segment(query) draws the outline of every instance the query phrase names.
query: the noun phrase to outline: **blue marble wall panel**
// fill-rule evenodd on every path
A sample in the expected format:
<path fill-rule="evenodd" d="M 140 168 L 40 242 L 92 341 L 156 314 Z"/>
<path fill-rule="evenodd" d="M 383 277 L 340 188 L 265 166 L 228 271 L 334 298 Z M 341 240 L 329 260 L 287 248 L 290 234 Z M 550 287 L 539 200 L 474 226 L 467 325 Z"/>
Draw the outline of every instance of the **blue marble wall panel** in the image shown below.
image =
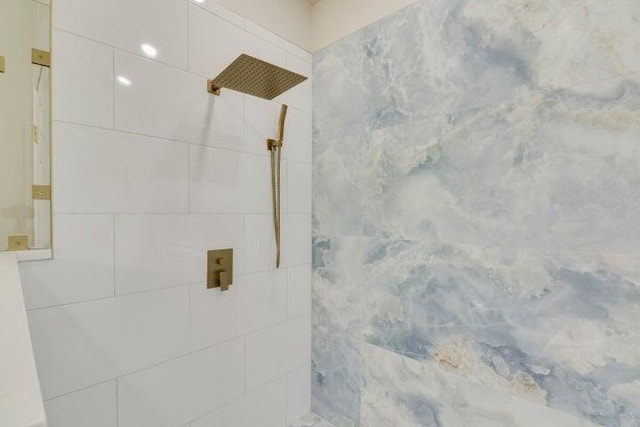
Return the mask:
<path fill-rule="evenodd" d="M 363 249 L 363 243 L 359 238 L 315 236 L 313 242 L 313 256 L 312 323 L 314 327 L 312 335 L 312 368 L 313 412 L 325 418 L 337 427 L 360 426 L 360 394 L 362 386 L 360 347 L 362 333 L 361 312 Z"/>
<path fill-rule="evenodd" d="M 528 400 L 607 426 L 640 425 L 640 363 L 640 257 L 570 252 L 557 252 L 385 240 L 370 242 L 364 272 L 363 336 L 367 342 L 417 360 L 434 361 L 444 370 Z"/>
<path fill-rule="evenodd" d="M 358 236 L 362 235 L 363 220 L 362 205 L 361 176 L 362 155 L 366 142 L 366 135 L 321 136 L 316 133 L 314 148 L 312 174 L 314 184 L 312 188 L 312 198 L 314 206 L 312 217 L 313 230 L 316 235 L 347 235 Z"/>
<path fill-rule="evenodd" d="M 406 123 L 374 132 L 369 139 L 364 156 L 362 190 L 365 234 L 378 237 L 577 250 L 611 251 L 640 254 L 640 199 L 640 73 L 632 76 L 560 90 L 540 92 L 524 91 L 505 102 L 474 110 Z"/>
<path fill-rule="evenodd" d="M 371 345 L 364 345 L 362 351 L 364 384 L 362 396 L 362 426 L 407 427 L 539 427 L 543 426 L 580 427 L 594 427 L 598 425 L 580 418 L 518 398 L 511 394 L 485 385 L 476 381 L 446 372 L 435 363 L 427 361 L 417 361 Z"/>
<path fill-rule="evenodd" d="M 640 3 L 636 0 L 422 0 L 314 54 L 313 187 L 314 243 L 313 307 L 313 407 L 316 412 L 337 426 L 443 426 L 640 427 L 640 30 Z"/>
<path fill-rule="evenodd" d="M 544 89 L 565 87 L 617 76 L 640 70 L 638 21 L 640 17 L 640 3 L 634 0 L 622 0 L 614 3 L 597 0 L 560 1 L 556 0 L 430 0 L 418 2 L 400 12 L 367 27 L 362 33 L 366 58 L 364 64 L 364 123 L 366 129 L 378 129 L 401 123 L 407 120 L 454 112 L 491 104 L 510 98 L 521 88 Z"/>

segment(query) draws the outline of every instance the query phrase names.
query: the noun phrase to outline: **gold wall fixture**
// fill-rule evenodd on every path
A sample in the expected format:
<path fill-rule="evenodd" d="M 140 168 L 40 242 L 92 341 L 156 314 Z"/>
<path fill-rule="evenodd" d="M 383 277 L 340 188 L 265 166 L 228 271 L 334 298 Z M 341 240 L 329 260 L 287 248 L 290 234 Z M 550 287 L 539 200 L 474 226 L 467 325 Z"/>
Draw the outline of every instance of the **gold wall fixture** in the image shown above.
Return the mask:
<path fill-rule="evenodd" d="M 207 253 L 207 288 L 211 289 L 219 287 L 222 291 L 227 291 L 233 282 L 233 249 L 220 249 L 216 250 L 209 250 Z"/>
<path fill-rule="evenodd" d="M 29 249 L 28 244 L 28 235 L 20 235 L 16 236 L 8 236 L 8 251 L 16 251 L 27 250 Z"/>
<path fill-rule="evenodd" d="M 4 73 L 5 71 L 5 60 L 4 56 L 0 56 L 0 73 Z"/>
<path fill-rule="evenodd" d="M 51 187 L 48 185 L 33 185 L 32 188 L 32 198 L 35 200 L 51 200 Z"/>
<path fill-rule="evenodd" d="M 288 109 L 287 105 L 283 104 L 280 112 L 277 139 L 267 139 L 267 148 L 270 152 L 271 164 L 273 221 L 276 246 L 276 268 L 279 268 L 281 255 L 281 156 L 283 143 L 286 114 Z"/>
<path fill-rule="evenodd" d="M 33 48 L 32 51 L 32 56 L 31 63 L 39 65 L 46 67 L 50 67 L 51 63 L 51 57 L 50 52 L 45 51 Z"/>
<path fill-rule="evenodd" d="M 274 98 L 306 80 L 308 78 L 301 75 L 269 63 L 245 54 L 242 54 L 214 79 L 208 80 L 207 87 L 208 92 L 218 96 L 221 88 L 226 88 L 269 100 Z"/>

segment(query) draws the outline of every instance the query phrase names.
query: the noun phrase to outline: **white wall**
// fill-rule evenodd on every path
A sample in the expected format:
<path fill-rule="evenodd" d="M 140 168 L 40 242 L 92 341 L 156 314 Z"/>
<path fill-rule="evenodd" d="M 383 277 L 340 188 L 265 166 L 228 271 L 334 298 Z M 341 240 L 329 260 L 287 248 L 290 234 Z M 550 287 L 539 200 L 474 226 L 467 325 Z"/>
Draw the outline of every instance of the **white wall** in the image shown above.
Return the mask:
<path fill-rule="evenodd" d="M 254 416 L 262 426 L 280 427 L 309 411 L 310 386 L 310 283 L 311 81 L 303 84 L 272 103 L 225 90 L 219 98 L 206 93 L 206 80 L 244 51 L 308 75 L 311 71 L 310 54 L 220 7 L 202 7 L 186 0 L 109 0 L 57 0 L 54 5 L 53 62 L 54 111 L 53 162 L 55 260 L 20 265 L 38 369 L 51 427 L 154 426 L 208 426 L 232 417 L 235 426 L 255 426 Z M 283 185 L 283 269 L 273 270 L 269 161 L 264 139 L 275 134 L 280 101 L 290 104 L 284 152 Z M 223 293 L 205 288 L 206 249 L 234 247 L 236 279 L 230 291 Z M 154 44 L 158 53 L 156 60 L 143 57 L 139 44 Z"/>
<path fill-rule="evenodd" d="M 317 51 L 346 36 L 412 3 L 417 0 L 321 0 L 312 7 L 312 51 Z"/>
<path fill-rule="evenodd" d="M 215 3 L 220 4 L 232 11 L 286 39 L 307 51 L 311 51 L 311 5 L 308 0 L 201 0 L 197 2 L 205 5 Z"/>

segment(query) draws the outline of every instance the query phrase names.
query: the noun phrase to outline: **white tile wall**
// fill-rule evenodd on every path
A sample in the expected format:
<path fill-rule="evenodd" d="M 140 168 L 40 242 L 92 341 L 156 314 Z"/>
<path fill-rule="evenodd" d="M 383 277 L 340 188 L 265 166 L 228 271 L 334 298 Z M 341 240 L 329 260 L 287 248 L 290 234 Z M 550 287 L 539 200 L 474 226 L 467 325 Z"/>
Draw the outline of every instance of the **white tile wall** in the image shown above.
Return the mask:
<path fill-rule="evenodd" d="M 190 290 L 191 308 L 191 350 L 207 347 L 286 320 L 287 316 L 287 270 L 272 271 L 245 275 L 239 275 L 234 278 L 233 292 L 212 292 L 206 288 L 205 284 L 192 285 Z"/>
<path fill-rule="evenodd" d="M 161 291 L 125 296 L 31 311 L 29 317 L 36 359 L 44 397 L 49 398 L 80 389 L 178 356 L 188 352 L 188 290 L 184 286 Z"/>
<path fill-rule="evenodd" d="M 245 243 L 244 222 L 244 215 L 117 215 L 115 219 L 116 228 L 115 237 L 116 244 L 115 257 L 116 287 L 118 295 L 184 284 L 198 283 L 206 280 L 206 255 L 208 249 L 219 248 L 234 248 L 234 271 L 238 276 L 244 272 L 245 258 L 244 247 Z"/>
<path fill-rule="evenodd" d="M 58 122 L 54 123 L 53 174 L 55 189 L 62 189 L 55 192 L 54 212 L 63 213 L 147 212 L 162 213 L 186 212 L 188 208 L 188 144 L 79 125 Z"/>
<path fill-rule="evenodd" d="M 290 424 L 308 414 L 311 409 L 311 367 L 308 365 L 288 375 L 287 380 L 287 424 Z"/>
<path fill-rule="evenodd" d="M 138 0 L 134 1 L 126 0 L 57 0 L 53 9 L 53 25 L 58 28 L 129 51 L 142 54 L 141 44 L 150 44 L 157 49 L 157 60 L 182 68 L 187 69 L 188 29 L 187 1 L 181 0 Z"/>
<path fill-rule="evenodd" d="M 255 213 L 268 213 L 272 212 L 270 159 L 264 156 L 193 145 L 190 148 L 190 195 L 191 211 L 195 213 L 232 213 L 236 212 Z M 286 209 L 287 198 L 286 165 L 283 161 L 281 172 L 282 206 Z"/>
<path fill-rule="evenodd" d="M 63 31 L 55 30 L 53 34 L 53 51 L 57 52 L 55 65 L 53 69 L 53 111 L 55 120 L 79 123 L 112 129 L 114 123 L 113 76 L 113 48 L 109 46 Z M 90 93 L 91 102 L 81 104 L 76 101 Z"/>
<path fill-rule="evenodd" d="M 309 214 L 311 211 L 311 193 L 309 190 L 311 187 L 312 172 L 310 164 L 291 161 L 287 163 L 287 177 L 289 197 L 288 200 L 288 213 L 304 213 Z"/>
<path fill-rule="evenodd" d="M 58 0 L 54 9 L 54 121 L 54 261 L 21 264 L 38 369 L 51 426 L 215 426 L 235 427 L 252 426 L 281 427 L 308 409 L 307 375 L 310 359 L 310 208 L 311 117 L 308 84 L 269 103 L 225 89 L 219 98 L 206 93 L 206 81 L 242 51 L 308 75 L 312 71 L 310 54 L 217 5 L 214 0 L 198 3 L 185 0 L 139 1 Z M 274 270 L 274 242 L 271 213 L 270 163 L 264 140 L 276 136 L 279 108 L 282 101 L 290 102 L 283 155 L 283 269 Z M 234 285 L 225 293 L 204 287 L 207 249 L 234 247 Z M 148 59 L 140 49 L 144 42 L 157 48 L 157 57 Z"/>
<path fill-rule="evenodd" d="M 258 272 L 271 269 L 275 265 L 276 253 L 276 248 L 274 236 L 274 231 L 273 218 L 271 214 L 255 214 L 246 216 L 247 261 L 247 272 Z"/>
<path fill-rule="evenodd" d="M 181 425 L 242 396 L 244 388 L 244 339 L 240 338 L 202 351 L 192 353 L 186 356 L 118 379 L 119 427 L 173 427 Z"/>
<path fill-rule="evenodd" d="M 311 313 L 311 266 L 304 264 L 294 267 L 290 267 L 288 271 L 288 310 L 289 318 L 294 318 L 303 315 Z"/>
<path fill-rule="evenodd" d="M 282 245 L 283 261 L 284 265 L 291 266 L 304 264 L 308 265 L 311 264 L 311 219 L 309 215 L 305 214 L 290 214 L 283 217 Z"/>
<path fill-rule="evenodd" d="M 55 232 L 54 246 L 55 260 L 23 263 L 20 268 L 26 305 L 28 309 L 51 306 L 114 296 L 113 225 L 113 215 L 55 214 L 53 220 L 53 225 Z"/>
<path fill-rule="evenodd" d="M 246 350 L 246 382 L 248 390 L 254 390 L 271 381 L 296 370 L 308 364 L 310 359 L 310 316 L 303 316 L 276 326 L 247 335 Z"/>
<path fill-rule="evenodd" d="M 286 425 L 286 380 L 281 378 L 219 409 L 191 423 L 191 427 L 220 427 L 224 426 L 243 427 L 281 427 Z"/>
<path fill-rule="evenodd" d="M 210 12 L 192 4 L 189 8 L 190 42 L 189 47 L 189 70 L 204 77 L 213 78 L 242 53 L 245 42 L 244 19 L 229 21 Z"/>
<path fill-rule="evenodd" d="M 116 381 L 112 380 L 107 382 L 72 393 L 46 401 L 45 405 L 48 427 L 117 427 L 116 388 Z"/>
<path fill-rule="evenodd" d="M 244 132 L 244 96 L 232 91 L 226 91 L 224 96 L 212 96 L 206 90 L 206 78 L 126 52 L 116 51 L 115 60 L 116 81 L 120 75 L 130 80 L 130 85 L 116 84 L 115 91 L 115 129 L 206 145 L 211 145 L 238 150 L 243 150 Z"/>

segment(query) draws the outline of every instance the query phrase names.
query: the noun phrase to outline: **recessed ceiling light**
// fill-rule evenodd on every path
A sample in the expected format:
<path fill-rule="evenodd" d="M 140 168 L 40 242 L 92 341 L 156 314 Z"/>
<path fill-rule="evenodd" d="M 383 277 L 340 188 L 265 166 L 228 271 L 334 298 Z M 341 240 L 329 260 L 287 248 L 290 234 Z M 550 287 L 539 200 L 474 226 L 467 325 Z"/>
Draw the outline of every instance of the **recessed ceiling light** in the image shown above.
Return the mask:
<path fill-rule="evenodd" d="M 198 3 L 203 3 L 207 0 L 193 0 L 193 2 Z"/>
<path fill-rule="evenodd" d="M 131 86 L 132 83 L 130 79 L 124 76 L 120 75 L 118 76 L 117 77 L 117 81 L 122 85 L 127 87 Z"/>
<path fill-rule="evenodd" d="M 141 48 L 145 55 L 149 57 L 154 58 L 157 56 L 157 50 L 154 46 L 145 43 L 141 45 Z"/>

